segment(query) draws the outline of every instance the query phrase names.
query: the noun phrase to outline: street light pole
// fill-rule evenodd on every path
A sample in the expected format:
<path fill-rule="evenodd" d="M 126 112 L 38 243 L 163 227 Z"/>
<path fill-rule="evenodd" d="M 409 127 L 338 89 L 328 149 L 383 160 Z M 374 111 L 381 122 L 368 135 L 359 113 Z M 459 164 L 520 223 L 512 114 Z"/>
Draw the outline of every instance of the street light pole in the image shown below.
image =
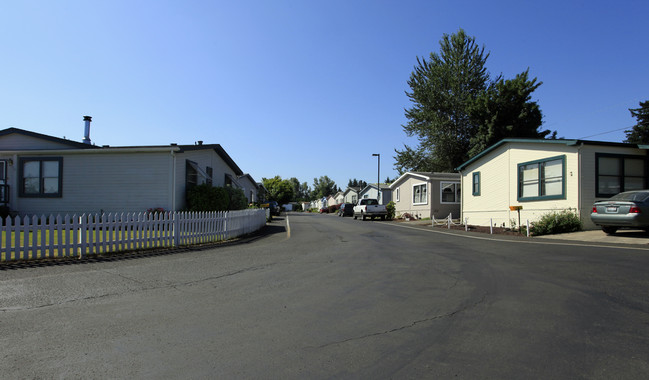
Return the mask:
<path fill-rule="evenodd" d="M 377 183 L 377 187 L 378 193 L 377 200 L 380 205 L 381 203 L 381 198 L 380 179 L 380 154 L 372 154 L 372 156 L 376 156 L 378 159 L 378 166 Z"/>

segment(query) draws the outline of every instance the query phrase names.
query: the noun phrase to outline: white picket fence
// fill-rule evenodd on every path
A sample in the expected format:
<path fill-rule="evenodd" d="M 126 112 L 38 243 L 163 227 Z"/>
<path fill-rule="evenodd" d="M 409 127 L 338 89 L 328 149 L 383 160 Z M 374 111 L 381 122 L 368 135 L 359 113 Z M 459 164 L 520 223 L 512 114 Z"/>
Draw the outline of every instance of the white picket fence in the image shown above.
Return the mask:
<path fill-rule="evenodd" d="M 43 216 L 7 218 L 6 225 L 0 226 L 0 261 L 24 260 L 42 258 L 80 257 L 121 251 L 180 246 L 212 242 L 230 239 L 253 232 L 263 227 L 266 222 L 266 209 L 251 209 L 247 210 L 220 212 L 185 212 L 98 214 Z"/>

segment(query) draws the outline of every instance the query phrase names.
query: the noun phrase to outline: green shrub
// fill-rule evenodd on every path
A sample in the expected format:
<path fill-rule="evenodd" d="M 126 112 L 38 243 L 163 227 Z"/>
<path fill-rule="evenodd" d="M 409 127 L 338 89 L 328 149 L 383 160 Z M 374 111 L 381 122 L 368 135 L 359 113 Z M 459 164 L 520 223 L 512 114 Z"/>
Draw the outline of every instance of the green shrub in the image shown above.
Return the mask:
<path fill-rule="evenodd" d="M 541 218 L 530 226 L 530 230 L 531 234 L 536 236 L 543 235 L 565 233 L 578 231 L 582 229 L 582 224 L 576 212 L 572 210 L 564 210 L 559 212 L 552 212 L 542 215 Z"/>
<path fill-rule="evenodd" d="M 230 196 L 225 188 L 218 187 L 214 187 L 208 184 L 201 184 L 190 188 L 187 192 L 187 207 L 189 211 L 226 211 L 230 203 Z"/>
<path fill-rule="evenodd" d="M 394 201 L 390 201 L 386 206 L 387 214 L 387 219 L 394 219 L 396 211 L 396 205 Z"/>
<path fill-rule="evenodd" d="M 229 203 L 228 210 L 240 210 L 248 208 L 248 200 L 243 190 L 242 189 L 234 188 L 230 186 L 226 186 L 225 189 L 228 193 L 229 197 Z"/>

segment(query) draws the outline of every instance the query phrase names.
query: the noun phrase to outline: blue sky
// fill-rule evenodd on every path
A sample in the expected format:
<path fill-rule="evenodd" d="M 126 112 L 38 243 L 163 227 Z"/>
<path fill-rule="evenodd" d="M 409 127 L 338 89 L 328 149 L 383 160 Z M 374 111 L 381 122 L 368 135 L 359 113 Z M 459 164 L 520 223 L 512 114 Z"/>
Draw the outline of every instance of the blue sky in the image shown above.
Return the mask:
<path fill-rule="evenodd" d="M 350 177 L 376 182 L 378 162 L 372 153 L 381 153 L 381 180 L 398 176 L 393 168 L 395 149 L 417 142 L 404 134 L 407 82 L 417 59 L 438 51 L 441 37 L 462 28 L 491 54 L 486 64 L 491 74 L 511 78 L 526 69 L 543 84 L 533 95 L 544 115 L 544 128 L 557 130 L 560 137 L 622 142 L 624 131 L 635 123 L 628 110 L 649 99 L 649 2 L 643 1 L 444 1 L 281 1 L 132 1 L 28 1 L 5 2 L 0 7 L 0 129 L 15 127 L 78 141 L 83 140 L 83 115 L 93 116 L 91 139 L 97 145 L 125 146 L 130 145 L 193 144 L 196 140 L 221 144 L 243 170 L 259 181 L 264 177 L 296 177 L 312 186 L 313 178 L 327 175 L 344 189 Z"/>

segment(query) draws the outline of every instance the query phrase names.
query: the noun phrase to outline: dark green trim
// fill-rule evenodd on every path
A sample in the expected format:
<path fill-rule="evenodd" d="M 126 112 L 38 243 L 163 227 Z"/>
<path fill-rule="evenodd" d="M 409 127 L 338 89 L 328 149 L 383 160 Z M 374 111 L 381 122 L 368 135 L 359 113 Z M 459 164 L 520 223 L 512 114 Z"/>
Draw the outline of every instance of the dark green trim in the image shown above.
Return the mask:
<path fill-rule="evenodd" d="M 475 196 L 480 196 L 481 194 L 481 182 L 480 173 L 479 171 L 472 173 L 472 195 Z M 476 184 L 476 177 L 477 179 L 477 187 Z"/>
<path fill-rule="evenodd" d="M 566 155 L 558 155 L 560 156 L 555 156 L 522 163 L 517 164 L 517 200 L 520 202 L 541 201 L 545 200 L 566 199 Z M 522 188 L 521 183 L 521 167 L 527 165 L 538 164 L 556 160 L 562 160 L 562 193 L 559 195 L 552 195 L 529 197 L 521 197 Z M 538 185 L 539 187 L 538 192 L 541 195 L 543 182 L 541 176 L 541 171 L 539 166 L 538 176 L 539 181 Z"/>
<path fill-rule="evenodd" d="M 608 142 L 584 140 L 546 139 L 525 139 L 510 138 L 501 140 L 470 159 L 456 168 L 455 170 L 460 171 L 464 170 L 467 166 L 483 157 L 490 152 L 507 143 L 518 143 L 535 144 L 539 143 L 544 144 L 557 144 L 569 146 L 586 145 L 604 146 L 627 147 L 625 148 L 645 149 L 649 148 L 649 146 L 645 145 L 632 144 L 626 143 Z"/>

